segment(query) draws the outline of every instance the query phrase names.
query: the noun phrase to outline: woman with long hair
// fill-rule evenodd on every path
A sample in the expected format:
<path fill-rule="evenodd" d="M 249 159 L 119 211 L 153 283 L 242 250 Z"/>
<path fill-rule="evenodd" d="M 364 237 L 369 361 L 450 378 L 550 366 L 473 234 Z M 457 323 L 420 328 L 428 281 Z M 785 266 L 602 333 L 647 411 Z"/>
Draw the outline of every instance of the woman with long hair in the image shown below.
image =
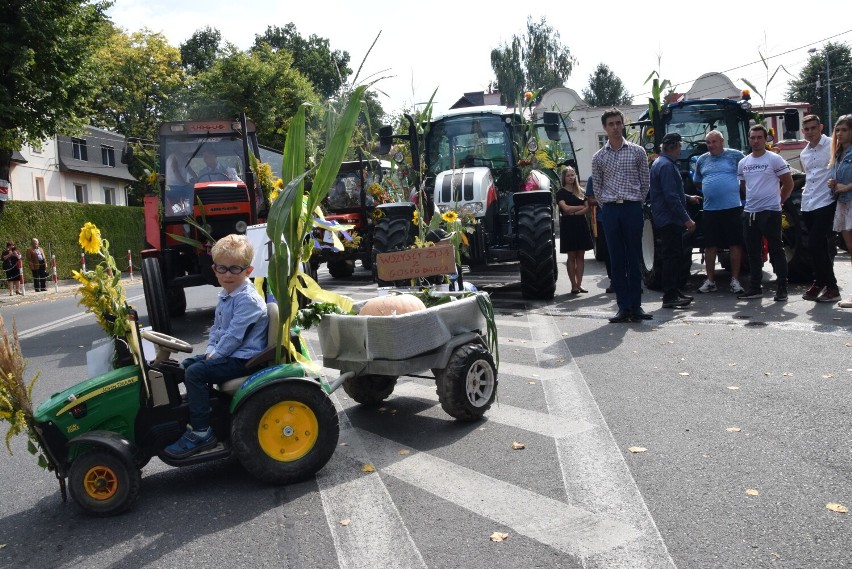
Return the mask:
<path fill-rule="evenodd" d="M 833 171 L 828 182 L 829 188 L 837 200 L 837 205 L 834 220 L 834 230 L 840 232 L 848 251 L 852 252 L 852 115 L 848 114 L 839 117 L 835 125 L 832 140 L 829 168 Z M 838 303 L 841 308 L 852 308 L 852 298 Z"/>
<path fill-rule="evenodd" d="M 571 286 L 571 294 L 585 293 L 589 292 L 582 287 L 585 251 L 592 249 L 593 245 L 588 223 L 585 215 L 589 210 L 584 192 L 580 185 L 574 168 L 569 166 L 562 171 L 561 182 L 562 187 L 556 194 L 556 200 L 560 215 L 560 252 L 568 254 L 567 265 L 567 271 Z"/>

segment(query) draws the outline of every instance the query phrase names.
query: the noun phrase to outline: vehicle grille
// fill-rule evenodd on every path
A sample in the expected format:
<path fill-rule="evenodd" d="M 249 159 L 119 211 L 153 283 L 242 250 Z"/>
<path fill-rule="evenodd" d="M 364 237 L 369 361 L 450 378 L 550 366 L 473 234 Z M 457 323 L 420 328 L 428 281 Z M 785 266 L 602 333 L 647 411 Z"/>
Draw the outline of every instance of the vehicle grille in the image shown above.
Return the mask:
<path fill-rule="evenodd" d="M 196 195 L 202 202 L 205 206 L 214 204 L 247 202 L 249 201 L 246 187 L 236 186 L 227 186 L 225 187 L 209 187 L 196 190 Z"/>
<path fill-rule="evenodd" d="M 460 173 L 444 176 L 441 189 L 440 200 L 441 203 L 447 203 L 463 201 L 473 201 L 473 183 L 474 173 L 470 172 Z"/>

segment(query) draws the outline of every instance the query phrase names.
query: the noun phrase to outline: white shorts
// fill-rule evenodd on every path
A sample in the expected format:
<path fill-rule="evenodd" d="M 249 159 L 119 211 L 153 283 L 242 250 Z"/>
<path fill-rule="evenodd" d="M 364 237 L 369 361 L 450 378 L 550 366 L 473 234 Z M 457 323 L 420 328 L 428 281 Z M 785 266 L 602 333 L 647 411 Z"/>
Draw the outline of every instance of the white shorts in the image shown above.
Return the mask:
<path fill-rule="evenodd" d="M 852 231 L 852 201 L 846 201 L 844 202 L 838 202 L 836 208 L 833 231 Z"/>

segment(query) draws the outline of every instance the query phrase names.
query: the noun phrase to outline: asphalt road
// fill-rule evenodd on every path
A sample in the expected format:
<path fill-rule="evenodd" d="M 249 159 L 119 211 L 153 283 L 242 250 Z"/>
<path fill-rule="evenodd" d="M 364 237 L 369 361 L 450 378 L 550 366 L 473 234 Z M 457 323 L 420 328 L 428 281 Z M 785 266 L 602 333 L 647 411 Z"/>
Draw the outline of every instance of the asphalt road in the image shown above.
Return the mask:
<path fill-rule="evenodd" d="M 235 461 L 174 470 L 155 459 L 144 469 L 140 498 L 131 512 L 104 521 L 85 517 L 61 502 L 56 481 L 36 466 L 20 438 L 12 440 L 13 455 L 0 458 L 0 567 L 273 567 L 410 568 L 850 567 L 850 515 L 827 510 L 828 502 L 852 507 L 852 439 L 848 396 L 852 379 L 852 311 L 801 300 L 802 287 L 791 287 L 790 302 L 740 301 L 726 291 L 701 296 L 686 310 L 662 310 L 658 293 L 646 291 L 644 305 L 656 318 L 640 324 L 608 324 L 615 307 L 598 263 L 587 261 L 586 295 L 570 296 L 563 267 L 554 302 L 528 302 L 521 298 L 514 266 L 505 267 L 468 278 L 493 296 L 500 340 L 499 403 L 477 424 L 456 423 L 440 409 L 430 375 L 401 379 L 393 396 L 379 409 L 362 408 L 339 391 L 332 396 L 341 413 L 341 446 L 316 480 L 281 488 L 258 484 Z M 85 377 L 85 349 L 102 335 L 91 316 L 80 317 L 71 294 L 59 293 L 12 306 L 0 303 L 3 318 L 16 320 L 30 371 L 42 372 L 35 391 L 36 401 Z M 176 322 L 174 334 L 201 348 L 212 317 L 215 288 L 190 289 L 187 317 Z M 350 279 L 334 280 L 321 270 L 321 284 L 360 299 L 374 294 L 367 272 L 360 270 Z M 835 259 L 844 297 L 852 293 L 852 273 L 847 253 Z M 504 542 L 489 541 L 494 531 L 509 534 Z M 319 349 L 315 332 L 306 335 L 315 354 Z M 131 299 L 142 294 L 137 283 L 128 289 Z M 692 286 L 701 283 L 696 261 Z M 362 472 L 364 464 L 373 464 L 376 472 Z"/>

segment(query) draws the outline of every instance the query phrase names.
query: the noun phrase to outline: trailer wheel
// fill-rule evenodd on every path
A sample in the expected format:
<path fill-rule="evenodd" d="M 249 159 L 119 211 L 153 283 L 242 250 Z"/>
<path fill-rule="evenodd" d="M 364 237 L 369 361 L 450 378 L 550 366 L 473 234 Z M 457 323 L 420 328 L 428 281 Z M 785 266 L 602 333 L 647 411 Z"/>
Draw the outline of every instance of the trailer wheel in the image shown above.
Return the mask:
<path fill-rule="evenodd" d="M 497 386 L 497 374 L 492 355 L 482 345 L 470 343 L 460 346 L 454 350 L 445 369 L 436 371 L 437 394 L 442 407 L 445 412 L 460 421 L 473 421 L 479 419 L 490 407 L 496 396 Z"/>
<path fill-rule="evenodd" d="M 141 484 L 141 474 L 139 469 L 127 463 L 113 453 L 99 449 L 93 449 L 79 456 L 72 462 L 69 473 L 68 488 L 74 503 L 85 513 L 101 517 L 116 515 L 127 510 L 138 497 Z"/>
<path fill-rule="evenodd" d="M 344 260 L 340 261 L 328 261 L 327 263 L 328 271 L 332 278 L 345 278 L 351 276 L 355 270 L 355 262 L 352 260 Z"/>
<path fill-rule="evenodd" d="M 155 331 L 171 335 L 170 317 L 167 302 L 167 293 L 164 284 L 161 269 L 158 259 L 151 257 L 145 257 L 142 264 L 143 288 L 149 321 Z"/>
<path fill-rule="evenodd" d="M 303 480 L 315 474 L 329 461 L 336 447 L 339 435 L 339 423 L 336 409 L 330 399 L 318 384 L 312 385 L 304 381 L 290 381 L 263 388 L 248 399 L 237 412 L 232 423 L 231 434 L 234 452 L 243 466 L 253 475 L 264 482 L 282 484 Z"/>
<path fill-rule="evenodd" d="M 343 385 L 344 390 L 348 396 L 358 403 L 365 405 L 375 405 L 380 403 L 389 397 L 392 393 L 395 387 L 398 377 L 396 376 L 374 375 L 362 375 L 344 380 Z"/>
<path fill-rule="evenodd" d="M 376 254 L 405 249 L 409 243 L 410 225 L 410 219 L 401 217 L 383 217 L 377 220 L 374 230 L 373 245 L 371 256 L 371 263 L 374 279 L 379 286 L 406 286 L 409 281 L 383 281 L 379 279 L 376 266 Z"/>
<path fill-rule="evenodd" d="M 521 289 L 524 298 L 548 300 L 553 299 L 556 288 L 557 268 L 554 235 L 552 209 L 549 205 L 532 203 L 521 206 L 518 210 L 518 255 L 520 263 Z"/>

